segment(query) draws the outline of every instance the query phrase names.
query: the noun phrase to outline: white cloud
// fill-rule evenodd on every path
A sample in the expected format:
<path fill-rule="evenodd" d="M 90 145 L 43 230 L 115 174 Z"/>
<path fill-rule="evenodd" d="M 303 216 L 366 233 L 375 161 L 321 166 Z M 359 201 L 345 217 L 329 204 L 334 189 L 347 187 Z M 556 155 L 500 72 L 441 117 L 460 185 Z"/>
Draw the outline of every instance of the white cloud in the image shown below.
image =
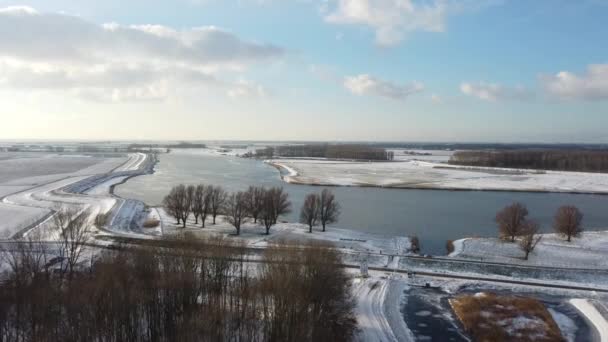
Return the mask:
<path fill-rule="evenodd" d="M 444 101 L 442 97 L 436 94 L 432 94 L 430 98 L 433 103 L 438 104 L 442 104 Z"/>
<path fill-rule="evenodd" d="M 589 65 L 585 74 L 579 75 L 566 71 L 562 71 L 552 76 L 542 76 L 541 79 L 545 90 L 549 95 L 566 100 L 608 100 L 608 64 L 595 64 Z"/>
<path fill-rule="evenodd" d="M 255 97 L 266 97 L 267 93 L 266 89 L 262 86 L 251 81 L 240 79 L 234 84 L 232 86 L 227 92 L 228 96 L 232 98 Z"/>
<path fill-rule="evenodd" d="M 86 98 L 121 100 L 162 98 L 167 93 L 166 89 L 192 85 L 209 85 L 226 87 L 241 86 L 238 82 L 220 81 L 218 75 L 223 72 L 241 72 L 256 63 L 275 60 L 286 54 L 283 49 L 276 46 L 246 41 L 229 32 L 213 27 L 198 27 L 178 31 L 166 26 L 156 25 L 127 26 L 111 23 L 100 25 L 88 22 L 78 17 L 56 13 L 42 13 L 28 7 L 9 7 L 0 10 L 0 85 L 10 88 L 23 89 L 69 90 L 77 94 L 87 94 Z"/>
<path fill-rule="evenodd" d="M 486 82 L 470 83 L 465 82 L 460 84 L 460 89 L 463 94 L 475 97 L 482 100 L 490 101 L 513 100 L 518 100 L 522 101 L 531 99 L 534 95 L 533 92 L 521 86 L 509 87 L 494 83 L 484 83 Z"/>
<path fill-rule="evenodd" d="M 410 95 L 424 90 L 424 85 L 419 82 L 415 82 L 405 85 L 400 85 L 387 81 L 382 80 L 367 74 L 362 74 L 360 75 L 345 77 L 344 82 L 344 87 L 354 94 L 359 95 L 374 95 L 399 100 L 405 99 Z"/>
<path fill-rule="evenodd" d="M 335 5 L 331 10 L 326 7 L 321 11 L 330 12 L 325 15 L 325 21 L 335 24 L 342 24 L 363 25 L 375 30 L 376 42 L 384 47 L 394 45 L 402 41 L 408 33 L 416 31 L 437 32 L 443 32 L 446 27 L 446 22 L 449 15 L 461 12 L 465 10 L 475 10 L 501 2 L 497 0 L 431 0 L 427 1 L 413 0 L 334 0 Z"/>

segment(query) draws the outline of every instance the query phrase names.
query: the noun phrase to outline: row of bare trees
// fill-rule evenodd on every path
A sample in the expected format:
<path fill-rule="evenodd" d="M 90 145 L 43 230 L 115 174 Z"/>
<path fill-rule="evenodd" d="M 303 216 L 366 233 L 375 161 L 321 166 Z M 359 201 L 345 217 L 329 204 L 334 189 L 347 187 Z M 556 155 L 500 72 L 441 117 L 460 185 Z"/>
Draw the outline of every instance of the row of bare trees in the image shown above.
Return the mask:
<path fill-rule="evenodd" d="M 163 200 L 163 206 L 166 212 L 177 219 L 177 224 L 181 224 L 185 229 L 187 221 L 191 214 L 194 216 L 196 225 L 200 217 L 203 228 L 208 217 L 211 216 L 215 225 L 216 218 L 220 213 L 227 199 L 227 194 L 225 190 L 220 187 L 201 185 L 196 186 L 192 185 L 186 186 L 181 184 L 172 188 L 170 192 Z"/>
<path fill-rule="evenodd" d="M 319 223 L 322 225 L 322 231 L 326 232 L 326 225 L 334 223 L 338 220 L 341 208 L 339 203 L 337 201 L 335 196 L 331 190 L 325 189 L 319 194 L 315 193 L 309 194 L 306 196 L 300 212 L 300 222 L 309 225 L 309 232 L 312 233 L 312 228 Z"/>
<path fill-rule="evenodd" d="M 502 239 L 515 243 L 517 237 L 520 248 L 525 254 L 526 261 L 542 237 L 540 234 L 540 225 L 536 221 L 528 219 L 528 208 L 524 205 L 517 202 L 507 206 L 498 212 L 495 219 L 498 225 L 499 234 Z M 569 205 L 559 207 L 554 216 L 553 228 L 555 232 L 562 236 L 569 242 L 574 237 L 578 237 L 583 231 L 582 223 L 583 215 L 577 207 Z"/>
<path fill-rule="evenodd" d="M 291 205 L 288 194 L 280 187 L 265 188 L 265 187 L 250 186 L 247 191 L 240 191 L 229 193 L 220 186 L 206 185 L 201 184 L 187 186 L 182 184 L 172 188 L 170 192 L 163 200 L 163 206 L 166 212 L 175 218 L 179 226 L 180 222 L 184 229 L 191 214 L 195 217 L 195 224 L 199 224 L 199 217 L 203 228 L 208 217 L 212 217 L 212 223 L 216 224 L 217 215 L 224 215 L 226 219 L 236 230 L 236 235 L 240 234 L 242 224 L 250 220 L 256 223 L 261 222 L 264 226 L 268 235 L 271 227 L 277 223 L 280 216 L 285 215 L 291 212 Z"/>
<path fill-rule="evenodd" d="M 46 253 L 40 249 L 23 247 L 22 255 L 5 254 L 13 263 L 0 284 L 0 341 L 275 341 L 351 341 L 356 331 L 353 299 L 348 275 L 340 266 L 340 255 L 335 249 L 319 245 L 310 245 L 306 248 L 268 247 L 259 263 L 249 264 L 247 250 L 222 238 L 199 240 L 189 237 L 181 237 L 156 247 L 120 248 L 116 251 L 103 252 L 88 267 L 80 267 L 69 281 L 59 277 L 37 260 Z"/>

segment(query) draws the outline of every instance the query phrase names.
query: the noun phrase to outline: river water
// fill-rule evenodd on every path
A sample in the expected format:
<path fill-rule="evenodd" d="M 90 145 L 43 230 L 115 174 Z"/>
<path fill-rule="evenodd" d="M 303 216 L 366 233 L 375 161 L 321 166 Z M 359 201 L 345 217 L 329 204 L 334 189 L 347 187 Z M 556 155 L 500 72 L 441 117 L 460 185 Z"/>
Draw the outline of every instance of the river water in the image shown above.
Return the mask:
<path fill-rule="evenodd" d="M 522 202 L 528 206 L 530 217 L 539 221 L 545 231 L 550 231 L 553 214 L 559 206 L 566 204 L 576 205 L 585 214 L 583 222 L 587 229 L 600 229 L 608 226 L 608 196 L 573 194 L 476 191 L 422 190 L 348 187 L 334 187 L 333 190 L 342 206 L 342 212 L 337 227 L 391 236 L 419 236 L 424 254 L 445 254 L 446 240 L 472 236 L 496 236 L 495 214 L 501 208 L 515 201 Z M 199 183 L 221 185 L 230 191 L 246 189 L 250 185 L 283 186 L 290 196 L 293 211 L 284 219 L 297 222 L 302 201 L 307 193 L 321 191 L 320 187 L 288 184 L 281 181 L 279 171 L 260 161 L 235 157 L 214 155 L 196 150 L 182 150 L 160 155 L 155 174 L 135 178 L 116 188 L 116 194 L 125 198 L 139 199 L 150 205 L 159 205 L 172 186 L 182 183 L 187 184 Z"/>

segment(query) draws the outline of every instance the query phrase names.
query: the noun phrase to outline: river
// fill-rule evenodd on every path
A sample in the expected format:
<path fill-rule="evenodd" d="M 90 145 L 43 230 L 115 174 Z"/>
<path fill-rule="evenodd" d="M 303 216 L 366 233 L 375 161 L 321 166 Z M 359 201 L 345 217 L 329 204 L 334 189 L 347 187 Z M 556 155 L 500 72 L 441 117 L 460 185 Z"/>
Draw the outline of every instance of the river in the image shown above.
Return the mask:
<path fill-rule="evenodd" d="M 497 211 L 506 205 L 516 201 L 524 203 L 529 209 L 530 217 L 541 223 L 543 231 L 551 231 L 552 217 L 558 207 L 567 204 L 575 205 L 585 214 L 583 224 L 588 230 L 608 227 L 608 196 L 578 194 L 475 191 L 455 191 L 344 187 L 333 187 L 334 191 L 343 209 L 337 227 L 391 236 L 419 236 L 424 254 L 445 254 L 446 240 L 472 236 L 496 236 L 497 230 L 494 218 Z M 321 191 L 321 187 L 288 184 L 281 181 L 278 170 L 260 161 L 235 157 L 214 155 L 198 150 L 176 150 L 169 154 L 160 154 L 155 174 L 134 178 L 116 188 L 116 194 L 123 197 L 141 200 L 152 206 L 159 205 L 172 186 L 182 183 L 187 184 L 199 183 L 221 185 L 231 191 L 246 189 L 249 185 L 282 186 L 289 193 L 293 211 L 284 219 L 297 222 L 303 199 L 307 193 Z"/>

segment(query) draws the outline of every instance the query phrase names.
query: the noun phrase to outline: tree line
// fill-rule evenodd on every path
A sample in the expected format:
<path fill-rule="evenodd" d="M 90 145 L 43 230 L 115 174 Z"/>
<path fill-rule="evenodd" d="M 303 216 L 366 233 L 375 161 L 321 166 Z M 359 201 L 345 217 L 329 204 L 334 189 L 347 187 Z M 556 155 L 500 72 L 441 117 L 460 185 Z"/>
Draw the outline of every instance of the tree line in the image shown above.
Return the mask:
<path fill-rule="evenodd" d="M 359 144 L 306 144 L 302 145 L 291 145 L 271 146 L 261 149 L 257 149 L 254 154 L 251 153 L 244 156 L 248 157 L 266 158 L 283 157 L 318 158 L 345 159 L 390 161 L 394 159 L 394 152 L 377 147 Z"/>
<path fill-rule="evenodd" d="M 520 248 L 524 253 L 524 259 L 527 260 L 530 253 L 532 253 L 542 237 L 540 234 L 540 225 L 535 221 L 528 218 L 529 211 L 525 205 L 517 202 L 507 206 L 498 212 L 495 218 L 498 228 L 500 238 L 513 243 L 516 242 L 516 237 Z M 583 215 L 577 207 L 570 205 L 566 205 L 558 208 L 554 216 L 553 223 L 553 228 L 556 233 L 562 236 L 569 242 L 574 238 L 579 236 L 583 231 L 582 223 Z"/>
<path fill-rule="evenodd" d="M 472 166 L 495 167 L 550 170 L 590 172 L 608 172 L 608 151 L 604 150 L 501 150 L 497 151 L 460 151 L 453 154 L 449 161 L 450 164 Z"/>
<path fill-rule="evenodd" d="M 340 255 L 335 249 L 320 245 L 310 245 L 306 248 L 268 247 L 258 264 L 247 263 L 247 250 L 222 238 L 198 240 L 188 236 L 167 240 L 166 247 L 131 247 L 105 252 L 85 265 L 80 265 L 71 277 L 61 277 L 49 265 L 54 253 L 45 252 L 47 243 L 30 240 L 4 251 L 0 255 L 10 265 L 0 285 L 0 341 L 279 341 L 348 341 L 353 339 L 357 325 L 348 274 L 340 267 Z"/>
<path fill-rule="evenodd" d="M 208 218 L 212 219 L 212 224 L 216 224 L 217 215 L 223 215 L 226 219 L 236 230 L 236 235 L 240 234 L 242 225 L 248 221 L 261 224 L 265 227 L 266 235 L 270 234 L 270 229 L 276 224 L 281 216 L 290 213 L 292 205 L 287 192 L 281 187 L 273 187 L 251 186 L 245 191 L 238 191 L 230 193 L 220 186 L 199 184 L 187 186 L 182 184 L 172 188 L 170 192 L 163 200 L 163 208 L 170 215 L 176 219 L 176 223 L 186 229 L 187 220 L 193 216 L 195 225 L 200 224 L 203 229 Z M 320 223 L 325 231 L 326 225 L 337 222 L 340 212 L 340 206 L 335 196 L 331 190 L 325 189 L 319 194 L 308 194 L 300 211 L 300 222 L 307 224 L 311 233 L 312 227 Z"/>

